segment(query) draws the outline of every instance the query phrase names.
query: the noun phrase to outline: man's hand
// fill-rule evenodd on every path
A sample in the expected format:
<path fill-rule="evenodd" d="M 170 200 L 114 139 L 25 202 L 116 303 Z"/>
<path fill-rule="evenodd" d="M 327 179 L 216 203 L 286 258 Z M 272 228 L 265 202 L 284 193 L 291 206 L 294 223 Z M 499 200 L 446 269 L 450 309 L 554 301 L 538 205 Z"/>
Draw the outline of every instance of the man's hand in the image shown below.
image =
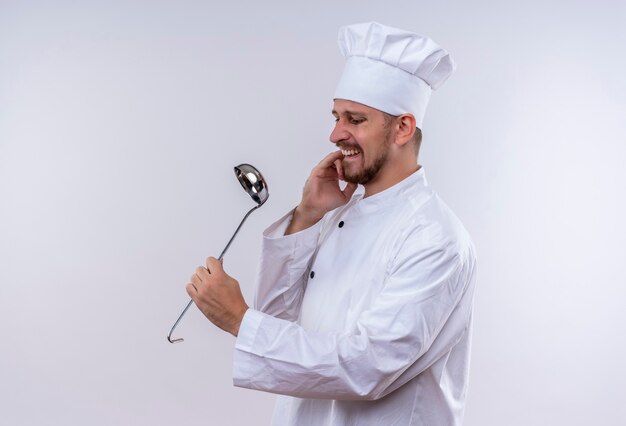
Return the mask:
<path fill-rule="evenodd" d="M 206 262 L 206 268 L 198 267 L 186 287 L 187 292 L 201 311 L 213 324 L 237 337 L 242 319 L 248 307 L 242 295 L 238 282 L 223 271 L 222 263 L 213 257 L 209 257 Z"/>
<path fill-rule="evenodd" d="M 345 204 L 350 200 L 358 185 L 353 183 L 348 183 L 343 191 L 341 189 L 339 185 L 339 181 L 344 179 L 341 161 L 343 154 L 339 151 L 335 151 L 324 158 L 312 171 L 304 186 L 302 200 L 295 210 L 291 223 L 286 231 L 286 235 L 294 233 L 311 226 L 321 219 L 326 213 Z"/>

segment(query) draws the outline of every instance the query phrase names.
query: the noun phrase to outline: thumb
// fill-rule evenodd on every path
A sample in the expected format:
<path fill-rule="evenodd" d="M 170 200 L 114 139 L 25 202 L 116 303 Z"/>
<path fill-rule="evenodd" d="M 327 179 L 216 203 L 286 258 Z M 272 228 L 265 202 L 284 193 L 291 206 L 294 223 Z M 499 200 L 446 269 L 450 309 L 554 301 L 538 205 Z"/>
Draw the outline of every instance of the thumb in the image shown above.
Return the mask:
<path fill-rule="evenodd" d="M 348 183 L 342 192 L 344 196 L 347 200 L 350 199 L 356 190 L 358 186 L 358 184 L 354 183 Z"/>

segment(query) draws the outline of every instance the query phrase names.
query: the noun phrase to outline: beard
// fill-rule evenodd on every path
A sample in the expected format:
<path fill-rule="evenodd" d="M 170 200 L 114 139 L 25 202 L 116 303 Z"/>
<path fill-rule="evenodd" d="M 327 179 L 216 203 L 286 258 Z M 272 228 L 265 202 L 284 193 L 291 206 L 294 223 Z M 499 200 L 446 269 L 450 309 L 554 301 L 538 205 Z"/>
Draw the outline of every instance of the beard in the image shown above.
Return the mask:
<path fill-rule="evenodd" d="M 346 162 L 342 161 L 344 175 L 344 179 L 346 182 L 364 185 L 368 183 L 373 179 L 374 179 L 387 160 L 388 154 L 388 149 L 391 144 L 391 131 L 385 132 L 382 148 L 376 155 L 372 163 L 360 170 L 352 172 L 346 166 Z M 364 156 L 364 152 L 360 150 L 363 157 L 363 161 L 365 161 Z"/>

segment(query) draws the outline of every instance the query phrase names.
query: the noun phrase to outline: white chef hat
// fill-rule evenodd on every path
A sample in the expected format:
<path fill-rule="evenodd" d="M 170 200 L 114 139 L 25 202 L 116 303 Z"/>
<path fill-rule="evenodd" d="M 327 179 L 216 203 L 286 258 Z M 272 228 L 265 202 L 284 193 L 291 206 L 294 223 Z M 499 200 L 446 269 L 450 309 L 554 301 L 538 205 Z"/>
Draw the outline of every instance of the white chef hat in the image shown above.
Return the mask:
<path fill-rule="evenodd" d="M 350 25 L 340 28 L 338 38 L 340 52 L 348 59 L 334 95 L 334 99 L 345 99 L 363 104 L 395 116 L 410 112 L 415 118 L 417 127 L 422 128 L 423 120 L 432 89 L 438 89 L 452 73 L 456 66 L 449 53 L 427 37 L 374 22 Z"/>

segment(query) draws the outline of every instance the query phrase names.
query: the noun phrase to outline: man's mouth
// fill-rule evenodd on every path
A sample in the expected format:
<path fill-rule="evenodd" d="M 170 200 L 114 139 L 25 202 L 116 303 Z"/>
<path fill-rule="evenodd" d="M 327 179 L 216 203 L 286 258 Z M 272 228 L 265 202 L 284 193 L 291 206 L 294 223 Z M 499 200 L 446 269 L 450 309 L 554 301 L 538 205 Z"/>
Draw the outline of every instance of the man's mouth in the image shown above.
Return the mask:
<path fill-rule="evenodd" d="M 346 157 L 352 157 L 357 155 L 361 153 L 360 152 L 358 149 L 341 149 L 341 151 L 345 158 Z"/>

